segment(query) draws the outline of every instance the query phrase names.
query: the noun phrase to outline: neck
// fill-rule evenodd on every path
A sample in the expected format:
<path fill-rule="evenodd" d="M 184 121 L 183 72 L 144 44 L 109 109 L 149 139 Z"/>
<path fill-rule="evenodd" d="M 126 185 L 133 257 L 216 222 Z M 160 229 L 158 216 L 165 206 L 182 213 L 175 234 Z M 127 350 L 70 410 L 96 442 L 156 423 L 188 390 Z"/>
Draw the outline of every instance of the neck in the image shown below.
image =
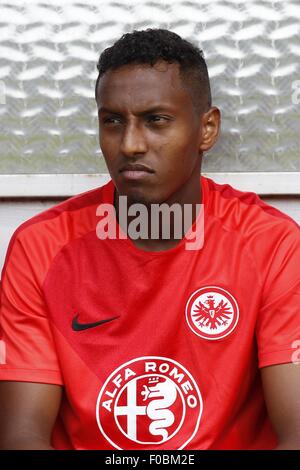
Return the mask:
<path fill-rule="evenodd" d="M 200 171 L 195 171 L 191 178 L 166 200 L 159 205 L 164 204 L 164 209 L 161 211 L 159 217 L 157 210 L 158 204 L 151 204 L 144 206 L 146 211 L 142 216 L 139 212 L 133 216 L 128 214 L 130 207 L 137 202 L 129 201 L 127 204 L 127 226 L 122 223 L 123 218 L 119 216 L 120 214 L 120 196 L 116 189 L 114 204 L 116 211 L 117 219 L 122 229 L 137 247 L 146 251 L 163 251 L 175 247 L 185 235 L 195 221 L 198 215 L 202 198 L 200 179 Z M 134 233 L 141 236 L 132 235 L 130 227 L 139 228 Z"/>

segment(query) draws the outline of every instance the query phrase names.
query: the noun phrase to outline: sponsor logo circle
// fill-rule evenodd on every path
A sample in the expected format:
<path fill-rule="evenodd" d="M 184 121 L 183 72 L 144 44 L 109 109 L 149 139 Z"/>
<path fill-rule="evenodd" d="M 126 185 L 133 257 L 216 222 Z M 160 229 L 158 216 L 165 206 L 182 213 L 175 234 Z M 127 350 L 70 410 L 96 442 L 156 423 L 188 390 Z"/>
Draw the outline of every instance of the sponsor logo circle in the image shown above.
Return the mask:
<path fill-rule="evenodd" d="M 210 340 L 216 340 L 221 339 L 229 335 L 235 328 L 238 322 L 239 316 L 239 310 L 238 305 L 235 299 L 229 292 L 222 288 L 214 286 L 208 286 L 196 290 L 190 297 L 186 305 L 186 319 L 190 328 L 194 333 L 202 338 Z"/>
<path fill-rule="evenodd" d="M 110 444 L 117 449 L 131 450 L 172 449 L 183 449 L 194 437 L 199 427 L 203 406 L 202 397 L 196 382 L 190 373 L 178 362 L 164 357 L 149 356 L 134 359 L 122 365 L 112 372 L 105 382 L 98 396 L 96 408 L 96 417 L 100 431 Z"/>

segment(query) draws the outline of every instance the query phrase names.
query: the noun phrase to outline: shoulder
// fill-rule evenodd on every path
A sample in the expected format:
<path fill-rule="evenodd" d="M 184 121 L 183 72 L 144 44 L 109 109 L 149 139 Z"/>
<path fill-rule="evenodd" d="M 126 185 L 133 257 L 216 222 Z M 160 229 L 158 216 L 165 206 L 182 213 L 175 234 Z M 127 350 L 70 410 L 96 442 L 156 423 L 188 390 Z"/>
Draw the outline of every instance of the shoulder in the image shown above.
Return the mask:
<path fill-rule="evenodd" d="M 234 230 L 239 232 L 244 238 L 250 238 L 253 236 L 264 236 L 267 234 L 272 234 L 272 238 L 281 233 L 292 233 L 296 237 L 300 238 L 300 227 L 291 217 L 263 201 L 256 193 L 241 191 L 228 184 L 218 184 L 209 178 L 205 178 L 205 183 L 207 187 L 209 210 L 209 214 L 216 218 L 225 227 L 229 230 Z"/>
<path fill-rule="evenodd" d="M 95 229 L 97 221 L 97 207 L 104 202 L 108 202 L 109 197 L 113 194 L 113 184 L 111 180 L 108 183 L 96 189 L 85 192 L 70 198 L 35 216 L 25 222 L 18 227 L 11 238 L 6 257 L 3 272 L 4 273 L 8 265 L 15 265 L 24 262 L 25 258 L 30 260 L 30 264 L 36 268 L 40 265 L 43 272 L 45 272 L 54 258 L 62 248 L 72 241 L 85 235 Z"/>
<path fill-rule="evenodd" d="M 76 231 L 82 229 L 87 222 L 92 222 L 95 211 L 99 204 L 106 202 L 112 189 L 112 181 L 109 181 L 108 183 L 98 188 L 79 194 L 59 203 L 29 219 L 18 227 L 14 234 L 14 237 L 26 237 L 30 233 L 40 231 L 41 233 L 55 227 L 57 229 L 67 221 L 71 224 L 64 229 Z"/>
<path fill-rule="evenodd" d="M 212 220 L 217 230 L 225 231 L 231 235 L 233 240 L 237 238 L 241 250 L 246 250 L 249 256 L 257 267 L 258 272 L 267 274 L 273 271 L 292 272 L 293 278 L 300 279 L 297 273 L 300 260 L 300 227 L 292 218 L 277 209 L 266 203 L 255 193 L 239 191 L 227 184 L 223 185 L 218 184 L 206 177 L 205 182 L 207 194 L 208 215 Z"/>

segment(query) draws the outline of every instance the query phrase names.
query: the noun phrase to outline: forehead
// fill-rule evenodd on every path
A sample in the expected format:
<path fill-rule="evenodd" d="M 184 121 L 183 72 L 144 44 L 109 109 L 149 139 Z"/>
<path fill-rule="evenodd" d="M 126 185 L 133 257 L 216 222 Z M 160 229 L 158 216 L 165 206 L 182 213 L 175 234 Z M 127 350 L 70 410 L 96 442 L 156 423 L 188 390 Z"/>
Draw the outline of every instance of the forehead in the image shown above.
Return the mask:
<path fill-rule="evenodd" d="M 101 77 L 98 87 L 97 94 L 98 107 L 104 107 L 119 108 L 122 106 L 132 109 L 163 103 L 170 104 L 174 106 L 187 106 L 187 102 L 191 102 L 191 98 L 183 86 L 179 71 L 179 64 L 172 64 L 162 61 L 153 66 L 146 64 L 131 64 L 123 66 L 115 70 L 110 70 Z"/>

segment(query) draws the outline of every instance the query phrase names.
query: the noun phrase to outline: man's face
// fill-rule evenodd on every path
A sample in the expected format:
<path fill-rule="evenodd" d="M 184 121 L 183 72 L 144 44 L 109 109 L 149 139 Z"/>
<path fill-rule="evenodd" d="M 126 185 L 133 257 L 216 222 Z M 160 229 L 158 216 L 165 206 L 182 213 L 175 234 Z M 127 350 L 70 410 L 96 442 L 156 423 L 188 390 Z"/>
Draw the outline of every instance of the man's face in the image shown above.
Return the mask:
<path fill-rule="evenodd" d="M 107 72 L 101 77 L 97 92 L 97 100 L 99 115 L 99 135 L 100 145 L 110 174 L 120 195 L 126 195 L 131 202 L 161 203 L 170 199 L 176 199 L 176 193 L 180 194 L 191 178 L 199 178 L 201 163 L 201 151 L 202 131 L 201 116 L 195 111 L 190 94 L 183 87 L 179 72 L 179 65 L 160 62 L 154 66 L 130 64 Z"/>

